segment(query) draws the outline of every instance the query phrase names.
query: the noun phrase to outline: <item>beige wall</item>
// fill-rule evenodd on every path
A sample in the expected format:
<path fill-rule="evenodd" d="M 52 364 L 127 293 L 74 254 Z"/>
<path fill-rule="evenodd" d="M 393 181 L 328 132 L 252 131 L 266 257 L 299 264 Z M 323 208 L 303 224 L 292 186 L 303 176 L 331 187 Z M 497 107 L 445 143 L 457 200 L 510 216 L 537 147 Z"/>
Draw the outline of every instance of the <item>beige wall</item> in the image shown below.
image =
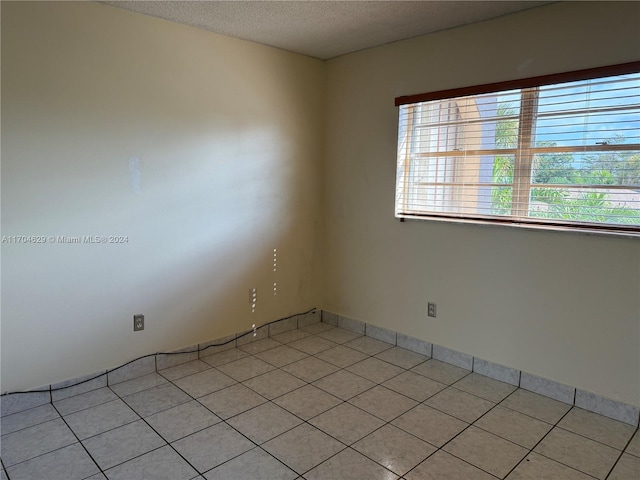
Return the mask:
<path fill-rule="evenodd" d="M 326 63 L 102 5 L 87 3 L 2 3 L 2 235 L 127 235 L 130 241 L 123 245 L 2 245 L 2 391 L 30 388 L 114 366 L 142 354 L 172 349 L 231 333 L 251 325 L 317 306 L 640 406 L 640 246 L 636 240 L 423 222 L 400 223 L 393 218 L 397 111 L 392 102 L 396 96 L 640 59 L 639 3 L 575 3 L 559 4 L 352 54 Z M 147 316 L 146 330 L 133 334 L 131 316 L 140 312 Z M 247 290 L 259 288 L 258 312 L 251 316 Z M 438 319 L 426 317 L 426 300 L 438 303 Z M 272 248 L 278 248 L 279 269 L 274 278 L 271 263 Z M 278 297 L 271 296 L 272 281 L 278 281 Z"/>
<path fill-rule="evenodd" d="M 128 235 L 128 244 L 95 245 L 87 244 L 2 245 L 2 391 L 31 388 L 111 367 L 143 354 L 169 350 L 218 337 L 315 306 L 319 300 L 320 174 L 323 146 L 325 64 L 317 60 L 94 3 L 2 3 L 2 235 Z M 146 314 L 146 331 L 133 333 L 132 314 Z M 255 316 L 250 314 L 249 289 L 257 286 L 259 300 Z M 278 272 L 272 272 L 272 250 L 278 248 Z M 278 297 L 272 295 L 272 282 L 278 281 Z"/>
<path fill-rule="evenodd" d="M 401 223 L 394 219 L 395 160 L 397 121 L 396 96 L 640 60 L 640 3 L 572 3 L 554 5 L 348 55 L 328 62 L 328 117 L 325 198 L 326 279 L 324 308 L 440 344 L 460 351 L 640 406 L 640 243 L 636 240 L 520 230 L 506 227 L 484 227 L 415 221 Z M 427 300 L 438 304 L 438 318 L 426 316 Z"/>

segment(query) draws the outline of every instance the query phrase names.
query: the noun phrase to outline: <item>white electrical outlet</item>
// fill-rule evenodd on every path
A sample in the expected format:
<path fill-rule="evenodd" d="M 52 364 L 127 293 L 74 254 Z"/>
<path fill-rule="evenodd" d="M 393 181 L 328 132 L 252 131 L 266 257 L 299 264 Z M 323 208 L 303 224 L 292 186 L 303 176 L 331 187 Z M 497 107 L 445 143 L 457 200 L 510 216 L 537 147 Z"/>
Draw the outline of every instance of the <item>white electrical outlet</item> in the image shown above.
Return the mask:
<path fill-rule="evenodd" d="M 140 331 L 144 330 L 144 315 L 142 314 L 136 314 L 133 316 L 134 326 L 134 331 Z"/>

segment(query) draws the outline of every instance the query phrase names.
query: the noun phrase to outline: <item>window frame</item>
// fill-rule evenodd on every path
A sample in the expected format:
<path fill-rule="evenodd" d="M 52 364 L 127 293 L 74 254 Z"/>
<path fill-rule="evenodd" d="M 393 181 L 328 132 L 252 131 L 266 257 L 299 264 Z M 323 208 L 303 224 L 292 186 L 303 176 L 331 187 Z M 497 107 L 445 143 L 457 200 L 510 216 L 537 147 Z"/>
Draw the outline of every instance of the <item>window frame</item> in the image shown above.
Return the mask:
<path fill-rule="evenodd" d="M 627 74 L 640 73 L 640 61 L 526 78 L 403 96 L 395 98 L 395 107 L 439 100 L 453 100 L 463 97 L 517 90 L 538 92 L 539 87 Z M 475 224 L 500 225 L 547 230 L 556 230 L 617 235 L 640 238 L 640 228 L 632 225 L 602 224 L 583 222 L 566 222 L 561 220 L 543 219 L 528 216 L 521 211 L 509 216 L 475 214 L 468 216 L 464 214 L 429 211 L 422 213 L 396 213 L 396 217 L 403 221 L 407 219 L 416 219 Z M 520 148 L 528 140 L 518 134 L 518 148 L 500 150 L 501 154 L 525 151 L 528 162 L 516 157 L 514 169 L 531 169 L 533 153 L 544 153 L 545 147 L 532 147 L 528 141 L 528 147 Z M 513 195 L 521 199 L 523 195 L 528 195 L 533 184 L 530 175 L 514 175 L 513 184 Z M 610 145 L 595 145 L 586 147 L 580 147 L 580 151 L 608 151 L 618 149 Z M 524 121 L 524 132 L 528 123 L 530 133 L 533 116 L 522 115 L 519 120 Z M 577 148 L 556 146 L 548 148 L 554 152 L 565 150 L 575 152 Z M 536 94 L 522 97 L 532 104 L 537 102 Z M 514 202 L 514 206 L 529 206 L 529 196 L 522 202 Z M 516 186 L 516 182 L 529 179 L 526 185 Z M 395 190 L 397 202 L 399 182 L 397 177 Z M 413 127 L 410 123 L 404 128 L 411 132 Z M 399 155 L 395 164 L 400 170 Z M 555 186 L 543 184 L 543 189 Z M 405 149 L 410 147 L 408 140 Z M 624 146 L 621 150 L 630 150 Z M 405 164 L 403 168 L 412 168 Z M 409 122 L 413 116 L 409 114 Z M 441 152 L 434 152 L 434 156 Z"/>

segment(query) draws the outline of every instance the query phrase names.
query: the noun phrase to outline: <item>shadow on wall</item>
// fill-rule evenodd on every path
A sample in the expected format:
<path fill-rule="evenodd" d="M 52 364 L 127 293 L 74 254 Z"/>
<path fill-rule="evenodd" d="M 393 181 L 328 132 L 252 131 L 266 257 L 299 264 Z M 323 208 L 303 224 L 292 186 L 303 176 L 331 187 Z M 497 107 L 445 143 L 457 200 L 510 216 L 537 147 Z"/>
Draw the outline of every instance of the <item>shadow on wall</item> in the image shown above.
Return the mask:
<path fill-rule="evenodd" d="M 20 188 L 2 188 L 8 200 L 4 202 L 3 235 L 41 235 L 46 243 L 3 243 L 3 390 L 35 387 L 34 383 L 26 383 L 20 365 L 41 369 L 41 363 L 51 365 L 51 372 L 38 382 L 56 381 L 116 364 L 140 354 L 183 346 L 246 328 L 297 308 L 306 295 L 298 291 L 297 277 L 312 272 L 311 262 L 296 239 L 310 237 L 310 224 L 294 223 L 298 215 L 288 214 L 297 195 L 295 183 L 287 185 L 286 179 L 271 172 L 286 171 L 291 155 L 279 151 L 277 136 L 260 133 L 237 140 L 226 134 L 226 141 L 237 151 L 218 158 L 204 147 L 181 150 L 183 161 L 170 155 L 134 160 L 134 173 L 127 179 L 131 162 L 104 160 L 104 167 L 73 177 L 50 179 L 58 188 L 47 187 L 51 195 L 42 195 L 37 209 L 20 202 Z M 147 316 L 146 332 L 133 335 L 130 316 L 140 312 Z M 247 289 L 257 287 L 259 293 L 256 314 L 252 314 Z M 25 178 L 27 191 L 37 193 L 41 181 Z M 273 271 L 273 248 L 280 250 L 279 271 Z M 273 296 L 273 284 L 278 282 L 280 297 Z"/>
<path fill-rule="evenodd" d="M 301 310 L 317 301 L 314 274 L 318 225 L 320 145 L 320 82 L 321 62 L 97 4 L 53 3 L 2 5 L 2 236 L 41 236 L 45 243 L 2 243 L 2 391 L 27 389 L 98 371 L 148 353 L 171 350 L 218 337 Z M 133 333 L 132 314 L 145 313 L 145 331 Z M 258 287 L 258 306 L 252 315 L 249 288 Z M 278 272 L 273 272 L 273 249 L 278 249 Z M 107 243 L 85 241 L 85 237 L 107 237 Z M 272 294 L 276 282 L 279 295 Z"/>

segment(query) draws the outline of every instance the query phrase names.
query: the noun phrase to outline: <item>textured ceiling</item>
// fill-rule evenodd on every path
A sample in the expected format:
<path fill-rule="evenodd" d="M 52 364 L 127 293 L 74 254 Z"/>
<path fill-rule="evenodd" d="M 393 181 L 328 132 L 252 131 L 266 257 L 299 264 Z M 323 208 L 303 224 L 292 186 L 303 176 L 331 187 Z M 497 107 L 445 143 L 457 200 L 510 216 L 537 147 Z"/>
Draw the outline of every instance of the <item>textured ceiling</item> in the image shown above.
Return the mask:
<path fill-rule="evenodd" d="M 322 59 L 326 59 L 399 40 L 492 18 L 552 2 L 544 1 L 366 1 L 360 0 L 340 1 L 264 1 L 236 0 L 232 1 L 107 1 L 103 3 L 185 24 L 229 36 L 249 40 Z"/>

